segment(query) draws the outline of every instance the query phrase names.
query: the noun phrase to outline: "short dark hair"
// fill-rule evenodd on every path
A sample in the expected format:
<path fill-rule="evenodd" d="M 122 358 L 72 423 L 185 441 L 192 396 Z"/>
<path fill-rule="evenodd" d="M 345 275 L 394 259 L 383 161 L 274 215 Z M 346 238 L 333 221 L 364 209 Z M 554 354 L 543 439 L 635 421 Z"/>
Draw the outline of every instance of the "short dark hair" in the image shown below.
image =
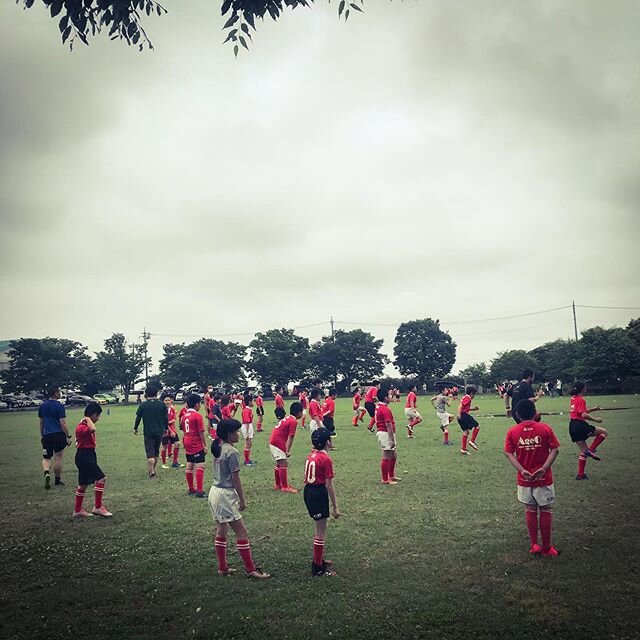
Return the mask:
<path fill-rule="evenodd" d="M 190 408 L 195 408 L 195 406 L 201 402 L 201 398 L 200 395 L 193 393 L 188 396 L 187 401 L 187 406 Z"/>
<path fill-rule="evenodd" d="M 158 393 L 158 391 L 157 387 L 153 385 L 150 385 L 146 387 L 145 392 L 145 396 L 148 397 L 156 397 Z"/>
<path fill-rule="evenodd" d="M 468 385 L 465 390 L 467 394 L 472 395 L 470 394 L 475 394 L 477 391 L 477 387 L 474 385 Z"/>
<path fill-rule="evenodd" d="M 376 386 L 380 384 L 380 381 L 376 379 L 374 379 L 371 383 L 372 386 Z"/>
<path fill-rule="evenodd" d="M 102 407 L 98 402 L 94 401 L 90 401 L 86 406 L 84 410 L 84 416 L 89 417 L 93 415 L 100 415 L 102 412 Z"/>
<path fill-rule="evenodd" d="M 303 410 L 303 408 L 302 403 L 301 403 L 297 401 L 291 404 L 289 413 L 293 416 L 300 414 Z"/>
<path fill-rule="evenodd" d="M 220 392 L 216 392 L 213 397 L 214 400 L 217 404 L 222 396 L 222 395 Z"/>
<path fill-rule="evenodd" d="M 377 393 L 377 397 L 380 402 L 384 402 L 389 393 L 389 389 L 380 388 Z"/>
<path fill-rule="evenodd" d="M 241 424 L 238 420 L 232 419 L 223 419 L 216 425 L 216 432 L 217 438 L 213 442 L 211 446 L 211 451 L 215 458 L 220 458 L 222 443 L 226 441 L 231 433 L 241 430 Z"/>
<path fill-rule="evenodd" d="M 54 385 L 49 387 L 48 388 L 48 397 L 51 398 L 60 390 L 60 387 L 56 385 Z"/>
<path fill-rule="evenodd" d="M 584 391 L 586 387 L 586 383 L 583 381 L 576 381 L 573 385 L 570 391 L 570 396 L 574 396 Z"/>
<path fill-rule="evenodd" d="M 250 394 L 248 393 L 243 396 L 243 398 L 244 404 L 247 405 L 253 400 L 253 396 Z"/>
<path fill-rule="evenodd" d="M 310 398 L 313 399 L 317 399 L 321 394 L 321 390 L 316 387 L 315 387 L 311 390 L 310 394 Z"/>
<path fill-rule="evenodd" d="M 220 405 L 223 406 L 227 406 L 230 402 L 230 395 L 228 394 L 223 394 L 220 399 Z"/>
<path fill-rule="evenodd" d="M 336 395 L 337 395 L 336 389 L 332 387 L 330 389 L 329 387 L 328 394 L 329 396 Z"/>
<path fill-rule="evenodd" d="M 531 400 L 527 399 L 523 399 L 518 402 L 516 408 L 516 413 L 519 418 L 524 421 L 533 419 L 536 413 L 536 409 L 535 405 Z"/>
<path fill-rule="evenodd" d="M 535 374 L 534 373 L 531 369 L 528 368 L 523 371 L 522 378 L 523 380 L 527 378 L 531 377 Z"/>

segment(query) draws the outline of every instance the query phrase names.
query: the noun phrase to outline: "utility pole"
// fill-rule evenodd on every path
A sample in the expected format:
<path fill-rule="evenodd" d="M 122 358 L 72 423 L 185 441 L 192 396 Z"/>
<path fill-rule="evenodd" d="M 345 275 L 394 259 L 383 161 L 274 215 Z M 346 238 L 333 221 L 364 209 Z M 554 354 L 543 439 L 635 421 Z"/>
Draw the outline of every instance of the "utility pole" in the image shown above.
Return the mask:
<path fill-rule="evenodd" d="M 337 391 L 337 364 L 335 358 L 336 358 L 335 349 L 335 336 L 334 323 L 333 316 L 330 317 L 331 334 L 332 342 L 334 345 L 334 387 Z"/>
<path fill-rule="evenodd" d="M 576 310 L 575 301 L 572 301 L 573 320 L 574 324 L 574 330 L 575 340 L 577 343 L 578 339 L 578 331 L 577 327 Z"/>
<path fill-rule="evenodd" d="M 142 335 L 144 352 L 145 364 L 145 385 L 148 385 L 149 372 L 148 371 L 148 341 L 151 337 L 150 333 L 147 332 L 145 327 Z"/>

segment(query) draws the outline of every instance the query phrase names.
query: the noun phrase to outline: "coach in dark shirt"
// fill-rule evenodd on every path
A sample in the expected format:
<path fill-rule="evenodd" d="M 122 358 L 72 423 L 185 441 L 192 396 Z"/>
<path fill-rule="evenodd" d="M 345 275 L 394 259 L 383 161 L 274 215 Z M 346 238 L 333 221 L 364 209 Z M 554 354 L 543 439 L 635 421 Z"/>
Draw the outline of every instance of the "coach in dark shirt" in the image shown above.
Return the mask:
<path fill-rule="evenodd" d="M 50 489 L 50 471 L 52 457 L 56 486 L 64 486 L 61 478 L 64 449 L 71 444 L 71 439 L 67 425 L 65 408 L 59 401 L 61 394 L 59 387 L 55 386 L 49 390 L 49 399 L 40 405 L 38 412 L 43 459 L 42 466 L 44 473 L 45 489 Z"/>
<path fill-rule="evenodd" d="M 146 388 L 145 394 L 146 400 L 138 406 L 134 427 L 134 432 L 137 436 L 140 421 L 143 421 L 143 431 L 149 478 L 152 479 L 156 477 L 156 466 L 163 434 L 168 430 L 168 415 L 167 408 L 163 402 L 157 399 L 158 390 L 152 386 Z"/>
<path fill-rule="evenodd" d="M 521 422 L 521 420 L 517 414 L 517 405 L 522 400 L 529 400 L 536 402 L 544 394 L 543 389 L 535 393 L 532 384 L 534 380 L 534 374 L 532 370 L 527 369 L 523 372 L 521 381 L 514 385 L 513 386 L 509 394 L 511 397 L 511 415 L 517 424 Z"/>

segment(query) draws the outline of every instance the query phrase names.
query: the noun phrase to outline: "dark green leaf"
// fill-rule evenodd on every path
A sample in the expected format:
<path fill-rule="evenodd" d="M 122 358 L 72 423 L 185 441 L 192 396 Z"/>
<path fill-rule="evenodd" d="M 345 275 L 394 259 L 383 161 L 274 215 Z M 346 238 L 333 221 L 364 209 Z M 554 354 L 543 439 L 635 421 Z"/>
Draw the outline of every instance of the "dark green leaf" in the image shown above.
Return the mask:
<path fill-rule="evenodd" d="M 341 16 L 344 10 L 345 6 L 345 0 L 341 0 L 340 4 L 339 5 L 339 17 Z"/>
<path fill-rule="evenodd" d="M 348 8 L 345 13 L 345 22 L 347 21 L 350 13 L 350 11 Z"/>
<path fill-rule="evenodd" d="M 354 3 L 350 3 L 350 6 L 355 10 L 360 12 L 364 12 L 363 11 L 358 5 Z"/>
<path fill-rule="evenodd" d="M 243 36 L 239 36 L 240 43 L 241 43 L 244 48 L 248 50 L 248 47 L 245 39 Z"/>
<path fill-rule="evenodd" d="M 62 9 L 63 4 L 63 0 L 54 0 L 54 1 L 51 5 L 50 9 L 51 17 L 54 17 L 58 15 Z"/>
<path fill-rule="evenodd" d="M 255 24 L 254 15 L 250 12 L 246 12 L 245 10 L 244 14 L 244 18 L 247 23 L 255 30 Z"/>
<path fill-rule="evenodd" d="M 71 32 L 71 27 L 69 24 L 62 33 L 62 42 L 65 43 L 69 36 Z"/>
<path fill-rule="evenodd" d="M 239 18 L 238 14 L 234 12 L 234 13 L 227 21 L 224 25 L 223 28 L 224 29 L 228 28 L 234 24 L 236 23 Z"/>
<path fill-rule="evenodd" d="M 65 31 L 68 25 L 68 19 L 69 21 L 68 15 L 65 15 L 60 19 L 59 24 L 59 28 L 61 32 Z"/>
<path fill-rule="evenodd" d="M 237 59 L 238 52 L 239 50 L 238 45 L 235 45 L 234 48 L 234 55 Z"/>
<path fill-rule="evenodd" d="M 221 15 L 223 15 L 223 16 L 227 13 L 230 8 L 232 4 L 232 0 L 224 0 L 224 1 L 221 8 Z"/>

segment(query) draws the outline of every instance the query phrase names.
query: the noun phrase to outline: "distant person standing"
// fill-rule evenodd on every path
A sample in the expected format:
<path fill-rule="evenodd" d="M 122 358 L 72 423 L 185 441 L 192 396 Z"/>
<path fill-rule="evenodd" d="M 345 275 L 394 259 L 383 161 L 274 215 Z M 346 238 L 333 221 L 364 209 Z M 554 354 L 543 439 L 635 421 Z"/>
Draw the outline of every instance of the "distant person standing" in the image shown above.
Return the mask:
<path fill-rule="evenodd" d="M 522 400 L 530 400 L 535 403 L 545 392 L 541 389 L 537 392 L 534 391 L 532 384 L 534 380 L 534 372 L 530 369 L 524 369 L 521 381 L 514 385 L 511 389 L 509 393 L 511 397 L 511 416 L 516 423 L 520 423 L 522 421 L 517 414 L 516 410 L 518 403 Z M 536 414 L 536 420 L 540 419 L 539 414 Z"/>
<path fill-rule="evenodd" d="M 144 443 L 147 460 L 148 475 L 150 479 L 156 479 L 156 466 L 159 455 L 162 437 L 164 433 L 168 430 L 168 414 L 164 403 L 157 399 L 158 390 L 154 386 L 149 386 L 145 391 L 145 396 L 146 400 L 137 407 L 134 429 L 134 434 L 138 436 L 138 427 L 142 420 L 143 426 Z"/>
<path fill-rule="evenodd" d="M 274 413 L 277 420 L 281 420 L 286 417 L 286 412 L 284 406 L 284 401 L 283 397 L 284 391 L 284 387 L 277 386 L 274 398 L 274 402 L 275 406 Z"/>
<path fill-rule="evenodd" d="M 562 397 L 563 393 L 562 392 L 562 382 L 559 378 L 556 382 L 556 392 L 559 397 Z"/>
<path fill-rule="evenodd" d="M 42 464 L 44 475 L 45 489 L 50 489 L 51 485 L 50 474 L 51 460 L 53 457 L 54 478 L 55 486 L 64 486 L 61 477 L 64 451 L 71 443 L 71 437 L 68 430 L 64 405 L 58 401 L 61 396 L 60 388 L 55 386 L 49 389 L 49 399 L 40 406 L 38 412 L 43 459 Z"/>

